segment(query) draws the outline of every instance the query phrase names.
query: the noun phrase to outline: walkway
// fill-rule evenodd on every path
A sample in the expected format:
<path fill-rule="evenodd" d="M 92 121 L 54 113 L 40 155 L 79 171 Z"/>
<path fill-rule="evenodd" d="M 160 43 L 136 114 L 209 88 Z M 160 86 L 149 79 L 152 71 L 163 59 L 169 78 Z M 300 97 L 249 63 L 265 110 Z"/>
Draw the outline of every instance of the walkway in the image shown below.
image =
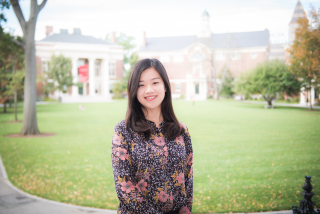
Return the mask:
<path fill-rule="evenodd" d="M 283 106 L 294 107 L 305 108 L 309 109 L 309 104 L 308 106 L 299 104 L 282 103 L 272 103 L 273 106 Z M 266 100 L 265 102 L 259 101 L 249 101 L 243 100 L 245 101 L 239 101 L 244 103 L 259 104 L 263 104 L 267 105 L 267 104 Z M 312 106 L 313 109 L 320 109 L 320 106 Z"/>
<path fill-rule="evenodd" d="M 77 206 L 53 201 L 37 197 L 24 192 L 13 186 L 8 179 L 0 156 L 0 214 L 84 214 L 88 213 L 97 214 L 116 214 L 117 212 L 112 210 L 108 210 L 93 208 Z"/>

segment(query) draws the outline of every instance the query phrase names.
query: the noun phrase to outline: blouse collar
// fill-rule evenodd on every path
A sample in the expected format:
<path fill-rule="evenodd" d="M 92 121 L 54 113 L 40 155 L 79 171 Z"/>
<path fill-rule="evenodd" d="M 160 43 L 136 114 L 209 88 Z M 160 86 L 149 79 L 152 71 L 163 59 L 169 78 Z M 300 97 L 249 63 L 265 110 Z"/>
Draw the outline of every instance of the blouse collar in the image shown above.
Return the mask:
<path fill-rule="evenodd" d="M 147 119 L 147 123 L 153 127 L 158 128 L 156 125 L 156 123 L 152 121 L 148 120 Z M 165 122 L 164 120 L 159 124 L 160 128 L 162 128 Z"/>

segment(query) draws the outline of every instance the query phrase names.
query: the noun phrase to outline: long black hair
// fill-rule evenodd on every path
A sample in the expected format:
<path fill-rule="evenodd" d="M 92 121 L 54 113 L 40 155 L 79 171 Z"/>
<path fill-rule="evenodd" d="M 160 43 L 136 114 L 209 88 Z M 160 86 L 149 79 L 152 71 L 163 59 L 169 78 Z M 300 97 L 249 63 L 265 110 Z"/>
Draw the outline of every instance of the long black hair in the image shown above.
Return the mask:
<path fill-rule="evenodd" d="M 143 108 L 145 109 L 137 99 L 137 90 L 138 90 L 141 73 L 145 70 L 152 67 L 158 72 L 162 79 L 164 83 L 166 90 L 165 96 L 161 104 L 161 113 L 165 122 L 163 128 L 164 133 L 165 137 L 169 140 L 174 140 L 178 136 L 184 133 L 184 128 L 180 124 L 175 115 L 173 110 L 171 94 L 171 89 L 169 79 L 166 71 L 163 65 L 159 60 L 155 59 L 143 59 L 137 62 L 133 67 L 130 74 L 127 86 L 128 98 L 128 105 L 126 115 L 126 125 L 134 131 L 140 133 L 144 133 L 147 139 L 149 138 L 151 133 L 151 128 L 148 124 L 142 109 Z"/>

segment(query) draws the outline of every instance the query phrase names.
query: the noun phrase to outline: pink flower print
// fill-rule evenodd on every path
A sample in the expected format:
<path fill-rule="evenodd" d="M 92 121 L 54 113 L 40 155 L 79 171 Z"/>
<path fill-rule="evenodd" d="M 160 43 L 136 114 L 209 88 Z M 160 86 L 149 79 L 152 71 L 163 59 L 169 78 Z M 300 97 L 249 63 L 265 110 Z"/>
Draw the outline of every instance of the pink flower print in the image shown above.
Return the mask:
<path fill-rule="evenodd" d="M 163 158 L 163 162 L 162 160 L 163 164 L 167 164 L 168 163 L 168 159 L 167 158 Z"/>
<path fill-rule="evenodd" d="M 154 143 L 155 141 L 156 145 L 160 146 L 164 146 L 165 145 L 165 141 L 164 141 L 163 137 L 155 137 Z"/>
<path fill-rule="evenodd" d="M 150 175 L 150 173 L 148 171 L 145 175 L 145 179 L 149 179 Z"/>
<path fill-rule="evenodd" d="M 172 191 L 170 194 L 170 201 L 173 201 Z"/>
<path fill-rule="evenodd" d="M 112 140 L 113 143 L 117 145 L 121 145 L 121 137 L 119 136 L 114 132 Z"/>
<path fill-rule="evenodd" d="M 193 153 L 190 153 L 188 161 L 188 165 L 191 165 L 193 162 Z"/>
<path fill-rule="evenodd" d="M 191 174 L 192 176 L 193 172 L 193 166 L 192 164 L 189 174 Z"/>
<path fill-rule="evenodd" d="M 124 181 L 122 182 L 121 183 L 121 190 L 127 193 L 129 193 L 133 190 L 135 189 L 135 188 L 131 181 L 126 182 Z"/>
<path fill-rule="evenodd" d="M 143 179 L 137 183 L 137 186 L 136 184 L 137 190 L 138 188 L 140 192 L 142 192 L 146 191 L 147 184 L 148 183 L 143 180 L 145 179 Z"/>
<path fill-rule="evenodd" d="M 182 123 L 180 123 L 180 126 L 184 128 L 186 131 L 187 127 Z"/>
<path fill-rule="evenodd" d="M 117 157 L 118 155 L 120 159 L 123 160 L 128 159 L 128 157 L 127 150 L 123 148 L 119 147 L 118 150 Z"/>
<path fill-rule="evenodd" d="M 182 136 L 178 136 L 176 139 L 177 142 L 181 145 L 182 145 L 184 141 Z"/>
<path fill-rule="evenodd" d="M 188 208 L 184 206 L 184 207 L 181 208 L 179 212 L 179 214 L 190 214 L 190 212 Z"/>
<path fill-rule="evenodd" d="M 143 198 L 141 197 L 137 197 L 137 201 L 141 203 L 143 200 Z"/>
<path fill-rule="evenodd" d="M 180 174 L 176 177 L 178 181 L 178 183 L 182 184 L 186 182 L 185 181 L 184 173 L 178 173 Z"/>
<path fill-rule="evenodd" d="M 165 153 L 164 153 L 167 158 L 168 156 L 168 151 L 167 147 L 164 147 L 164 149 Z"/>
<path fill-rule="evenodd" d="M 168 198 L 168 194 L 167 194 L 163 191 L 161 191 L 157 196 L 160 201 L 164 203 L 166 202 Z"/>

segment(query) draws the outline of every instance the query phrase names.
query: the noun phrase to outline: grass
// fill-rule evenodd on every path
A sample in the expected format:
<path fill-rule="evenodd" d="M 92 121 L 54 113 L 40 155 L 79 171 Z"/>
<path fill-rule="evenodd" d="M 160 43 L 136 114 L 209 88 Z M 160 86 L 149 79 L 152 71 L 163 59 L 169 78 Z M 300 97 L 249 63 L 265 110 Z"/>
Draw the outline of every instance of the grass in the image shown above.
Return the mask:
<path fill-rule="evenodd" d="M 264 104 L 248 104 L 231 101 L 212 101 L 196 102 L 196 103 L 181 101 L 174 101 L 175 111 L 179 119 L 188 126 L 192 140 L 194 152 L 194 187 L 193 212 L 197 213 L 212 212 L 253 212 L 283 210 L 289 210 L 302 199 L 301 193 L 305 174 L 312 175 L 315 196 L 312 200 L 320 204 L 320 124 L 320 111 L 311 112 L 306 109 L 286 107 L 278 107 L 274 109 L 264 109 Z M 38 125 L 41 132 L 54 132 L 56 136 L 44 138 L 3 138 L 5 134 L 16 133 L 20 131 L 22 124 L 8 124 L 2 122 L 14 119 L 14 113 L 0 114 L 0 153 L 8 174 L 10 181 L 19 188 L 29 193 L 53 200 L 85 206 L 113 209 L 117 209 L 118 201 L 115 191 L 111 165 L 110 152 L 112 134 L 115 124 L 124 118 L 126 107 L 126 101 L 117 101 L 112 103 L 96 104 L 85 104 L 85 111 L 78 111 L 78 104 L 54 104 L 37 106 Z M 18 119 L 22 118 L 22 106 L 19 107 Z M 13 108 L 8 111 L 13 112 Z"/>

